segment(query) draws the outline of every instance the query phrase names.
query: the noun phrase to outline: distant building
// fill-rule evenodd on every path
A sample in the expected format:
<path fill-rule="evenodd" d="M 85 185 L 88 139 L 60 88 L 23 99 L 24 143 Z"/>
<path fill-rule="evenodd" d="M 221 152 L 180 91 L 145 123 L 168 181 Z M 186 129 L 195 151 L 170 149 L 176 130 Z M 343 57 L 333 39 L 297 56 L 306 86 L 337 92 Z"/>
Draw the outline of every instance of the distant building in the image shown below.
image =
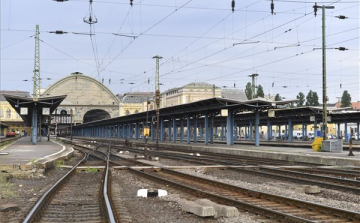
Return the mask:
<path fill-rule="evenodd" d="M 223 89 L 222 88 L 221 93 L 222 98 L 225 98 L 240 101 L 246 101 L 247 99 L 245 92 L 243 90 L 233 89 Z"/>
<path fill-rule="evenodd" d="M 2 136 L 6 135 L 6 132 L 13 132 L 18 133 L 23 135 L 24 131 L 29 135 L 31 131 L 31 127 L 26 126 L 24 122 L 20 116 L 12 107 L 9 102 L 5 99 L 4 94 L 13 95 L 24 97 L 28 97 L 31 98 L 31 96 L 29 92 L 23 91 L 0 91 L 0 121 L 1 125 L 0 135 Z"/>
<path fill-rule="evenodd" d="M 179 105 L 193 102 L 210 98 L 214 97 L 222 97 L 221 88 L 214 85 L 203 82 L 193 82 L 179 88 L 173 88 L 166 91 L 161 94 L 161 102 L 160 107 L 167 107 Z"/>
<path fill-rule="evenodd" d="M 85 75 L 79 72 L 75 72 L 70 75 L 66 76 L 53 84 L 48 88 L 44 92 L 42 96 L 45 97 L 63 95 L 68 95 L 65 99 L 53 113 L 55 117 L 54 121 L 58 123 L 58 125 L 62 124 L 64 128 L 70 127 L 71 118 L 70 116 L 72 112 L 72 120 L 73 124 L 79 124 L 108 118 L 119 117 L 119 100 L 105 85 L 93 78 Z"/>
<path fill-rule="evenodd" d="M 148 109 L 153 111 L 154 107 L 154 102 L 153 104 L 154 97 L 154 93 L 152 92 L 130 92 L 128 93 L 122 94 L 118 94 L 116 95 L 118 98 L 120 102 L 119 107 L 119 116 L 123 116 L 143 112 L 147 110 L 147 101 L 151 102 L 150 103 Z"/>

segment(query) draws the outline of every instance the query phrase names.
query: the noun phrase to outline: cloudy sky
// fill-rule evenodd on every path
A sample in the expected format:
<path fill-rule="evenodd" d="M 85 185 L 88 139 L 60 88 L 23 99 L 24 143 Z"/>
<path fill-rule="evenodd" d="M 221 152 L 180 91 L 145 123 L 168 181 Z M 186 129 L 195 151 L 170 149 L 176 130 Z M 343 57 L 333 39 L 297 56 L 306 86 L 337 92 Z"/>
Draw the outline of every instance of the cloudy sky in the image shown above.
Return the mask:
<path fill-rule="evenodd" d="M 131 8 L 129 0 L 93 0 L 92 9 L 98 23 L 91 26 L 82 20 L 89 18 L 89 0 L 70 0 L 62 3 L 50 0 L 1 0 L 1 90 L 24 90 L 32 92 L 32 82 L 34 63 L 34 36 L 36 24 L 40 25 L 42 87 L 46 88 L 58 80 L 76 71 L 100 80 L 116 94 L 132 91 L 154 91 L 155 61 L 152 57 L 161 54 L 160 75 L 161 91 L 176 87 L 180 87 L 190 82 L 207 82 L 222 87 L 244 89 L 252 73 L 258 73 L 257 84 L 262 85 L 266 94 L 278 94 L 287 99 L 293 99 L 300 92 L 306 94 L 311 90 L 318 92 L 320 99 L 322 95 L 322 53 L 321 49 L 322 43 L 322 13 L 320 8 L 315 18 L 313 8 L 314 3 L 307 0 L 274 0 L 274 16 L 271 13 L 269 0 L 251 0 L 245 1 L 235 0 L 235 11 L 231 12 L 231 0 L 134 0 Z M 336 102 L 344 90 L 348 90 L 354 102 L 360 100 L 359 55 L 359 0 L 344 0 L 328 1 L 324 0 L 317 5 L 333 5 L 336 9 L 326 9 L 327 79 L 329 102 Z M 58 35 L 50 33 L 56 30 L 66 31 L 68 34 Z M 347 47 L 347 51 L 337 51 L 336 47 Z M 338 15 L 345 15 L 348 19 L 338 19 Z"/>

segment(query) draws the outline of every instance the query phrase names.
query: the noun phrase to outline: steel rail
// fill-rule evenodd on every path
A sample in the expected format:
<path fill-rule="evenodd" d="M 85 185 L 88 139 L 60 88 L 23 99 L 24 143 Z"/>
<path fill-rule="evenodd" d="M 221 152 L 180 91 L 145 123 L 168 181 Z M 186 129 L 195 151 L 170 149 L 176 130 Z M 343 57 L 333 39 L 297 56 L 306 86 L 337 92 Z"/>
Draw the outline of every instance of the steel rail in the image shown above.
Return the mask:
<path fill-rule="evenodd" d="M 65 181 L 69 179 L 72 174 L 75 173 L 77 167 L 88 158 L 88 154 L 84 152 L 84 156 L 77 164 L 73 166 L 71 170 L 69 171 L 52 186 L 43 194 L 33 207 L 29 213 L 24 220 L 23 223 L 28 223 L 32 222 L 38 218 L 41 212 L 49 203 L 49 199 L 56 193 L 59 188 Z"/>
<path fill-rule="evenodd" d="M 240 201 L 225 197 L 225 196 L 218 195 L 208 192 L 192 187 L 179 183 L 178 183 L 155 176 L 148 173 L 143 172 L 131 168 L 129 169 L 137 174 L 150 179 L 154 180 L 154 179 L 158 182 L 173 186 L 176 188 L 180 188 L 185 191 L 196 195 L 196 197 L 203 197 L 218 200 L 224 203 L 237 206 L 246 211 L 252 212 L 259 215 L 263 215 L 269 219 L 277 218 L 281 222 L 289 220 L 289 222 L 296 222 L 313 223 L 317 223 L 314 221 L 310 221 L 306 219 L 297 217 L 272 210 Z"/>
<path fill-rule="evenodd" d="M 320 212 L 347 219 L 359 221 L 360 219 L 360 213 L 331 207 L 308 202 L 286 197 L 275 195 L 231 185 L 221 182 L 191 175 L 164 168 L 161 170 L 170 174 L 174 174 L 180 176 L 199 182 L 204 182 L 209 185 L 216 185 L 222 188 L 227 188 L 232 191 L 244 191 L 244 193 L 249 193 L 257 195 L 260 197 L 270 201 L 276 200 L 278 202 L 300 206 L 306 209 L 317 210 Z M 161 178 L 161 177 L 129 168 L 133 171 L 140 174 L 145 175 L 152 178 L 158 179 L 163 182 L 170 183 L 178 186 L 185 187 L 188 189 L 192 189 L 194 193 L 206 195 L 206 197 L 220 198 L 224 201 L 224 198 L 232 204 L 236 204 L 237 202 L 241 206 L 247 206 L 251 209 L 254 209 L 259 211 L 266 212 L 272 215 L 281 216 L 279 220 L 283 219 L 287 219 L 291 222 L 318 222 L 299 217 L 265 208 L 239 201 L 234 199 L 213 194 L 213 192 L 206 192 L 202 190 L 187 186 L 180 183 L 177 183 L 170 180 Z"/>
<path fill-rule="evenodd" d="M 274 177 L 278 179 L 284 180 L 288 180 L 293 182 L 310 184 L 311 185 L 315 185 L 330 189 L 343 190 L 341 191 L 351 192 L 355 194 L 360 194 L 360 182 L 354 180 L 342 179 L 331 177 L 312 174 L 298 172 L 286 170 L 281 170 L 272 168 L 260 167 L 259 166 L 260 170 L 251 170 L 239 167 L 229 167 L 229 169 L 246 173 L 259 175 L 265 177 Z M 227 165 L 238 165 L 239 163 L 232 162 L 212 159 L 208 158 L 200 157 L 193 157 L 188 155 L 178 154 L 168 154 L 161 152 L 155 151 L 155 154 L 159 156 L 172 159 L 176 159 L 180 158 L 180 160 L 201 163 L 203 164 L 204 161 L 208 161 L 212 163 L 216 162 L 220 164 Z M 128 150 L 132 151 L 135 149 L 130 149 Z M 266 171 L 261 171 L 262 168 Z M 278 172 L 276 173 L 270 173 L 273 172 Z M 288 176 L 292 174 L 293 176 Z M 201 160 L 200 162 L 197 160 Z"/>
<path fill-rule="evenodd" d="M 110 183 L 108 183 L 109 175 L 109 155 L 108 153 L 107 159 L 106 170 L 103 189 L 103 194 L 105 201 L 107 211 L 107 215 L 110 223 L 116 223 L 115 217 L 113 211 L 111 203 L 108 196 L 108 188 L 110 187 Z"/>

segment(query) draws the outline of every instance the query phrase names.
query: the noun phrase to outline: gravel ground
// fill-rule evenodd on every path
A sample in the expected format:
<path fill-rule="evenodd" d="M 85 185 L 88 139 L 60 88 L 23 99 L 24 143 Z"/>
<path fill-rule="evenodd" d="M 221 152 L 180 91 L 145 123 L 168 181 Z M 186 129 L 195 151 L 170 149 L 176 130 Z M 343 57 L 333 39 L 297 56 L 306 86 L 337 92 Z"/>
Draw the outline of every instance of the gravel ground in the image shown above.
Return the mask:
<path fill-rule="evenodd" d="M 186 222 L 189 223 L 205 222 L 210 223 L 216 222 L 229 223 L 241 222 L 248 223 L 256 223 L 262 221 L 257 221 L 255 216 L 245 213 L 240 212 L 240 217 L 232 218 L 214 218 L 210 217 L 206 218 L 202 218 L 189 213 L 183 212 L 181 209 L 181 203 L 195 198 L 193 197 L 189 197 L 181 193 L 157 184 L 156 184 L 132 174 L 127 171 L 121 170 L 112 171 L 112 176 L 113 182 L 120 185 L 119 189 L 123 203 L 125 203 L 129 214 L 132 218 L 133 222 L 161 223 L 163 222 L 180 223 Z M 164 189 L 168 191 L 168 195 L 160 198 L 142 198 L 136 197 L 137 189 L 147 189 L 152 188 Z"/>
<path fill-rule="evenodd" d="M 24 218 L 32 206 L 40 197 L 46 190 L 50 186 L 66 173 L 70 170 L 61 168 L 59 162 L 59 166 L 53 169 L 46 171 L 43 178 L 20 179 L 16 178 L 10 179 L 9 182 L 0 182 L 0 205 L 12 204 L 16 205 L 21 209 L 18 211 L 0 212 L 0 222 L 20 222 L 21 218 Z M 62 163 L 60 164 L 71 165 L 79 161 L 80 157 L 76 156 L 76 152 L 74 158 L 69 159 L 68 163 Z"/>
<path fill-rule="evenodd" d="M 303 193 L 294 192 L 292 189 L 280 188 L 278 184 L 284 184 L 284 181 L 274 180 L 267 178 L 244 173 L 242 173 L 230 170 L 224 170 L 216 168 L 206 168 L 208 169 L 200 168 L 191 169 L 182 169 L 187 173 L 195 173 L 208 178 L 217 180 L 221 181 L 226 180 L 228 184 L 233 184 L 238 186 L 269 193 L 302 200 L 316 203 L 334 207 L 346 209 L 359 212 L 360 210 L 360 196 L 340 191 L 333 190 L 321 188 L 321 193 L 312 195 L 308 195 Z M 158 161 L 153 161 L 143 160 L 143 162 L 153 165 L 158 166 L 167 166 L 162 162 L 162 158 Z M 286 183 L 286 185 L 293 186 L 299 186 L 298 184 Z"/>
<path fill-rule="evenodd" d="M 191 162 L 187 162 L 179 160 L 163 158 L 160 157 L 159 161 L 149 161 L 151 165 L 155 165 L 160 166 L 158 165 L 165 166 L 193 166 L 200 165 Z M 131 152 L 128 154 L 123 154 L 117 153 L 116 155 L 120 156 L 124 158 L 134 158 L 134 155 L 137 153 L 131 153 Z M 146 163 L 149 160 L 142 159 L 138 159 L 138 161 Z M 138 154 L 136 155 L 143 156 L 139 154 Z"/>

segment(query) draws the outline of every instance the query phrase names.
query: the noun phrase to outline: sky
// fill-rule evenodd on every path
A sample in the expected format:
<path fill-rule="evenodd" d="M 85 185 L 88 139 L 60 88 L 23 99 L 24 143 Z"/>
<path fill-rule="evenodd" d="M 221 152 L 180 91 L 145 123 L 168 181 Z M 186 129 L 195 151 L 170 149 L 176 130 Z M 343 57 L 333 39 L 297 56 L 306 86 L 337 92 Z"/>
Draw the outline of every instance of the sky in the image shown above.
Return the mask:
<path fill-rule="evenodd" d="M 251 0 L 245 1 L 235 0 L 235 12 L 231 11 L 231 0 L 134 0 L 132 7 L 129 0 L 93 0 L 91 11 L 89 0 L 70 0 L 62 3 L 50 0 L 0 0 L 1 12 L 1 61 L 0 86 L 1 90 L 16 90 L 33 91 L 33 77 L 35 42 L 34 38 L 36 23 L 40 28 L 40 52 L 42 88 L 46 88 L 75 71 L 95 78 L 106 85 L 115 94 L 138 91 L 155 91 L 155 61 L 152 56 L 159 55 L 163 57 L 160 61 L 160 88 L 162 92 L 175 87 L 180 87 L 192 82 L 204 82 L 225 88 L 245 89 L 246 83 L 251 81 L 250 75 L 257 72 L 256 84 L 263 86 L 265 94 L 274 95 L 278 93 L 285 99 L 294 99 L 299 92 L 306 94 L 311 90 L 318 93 L 320 104 L 322 99 L 322 10 L 318 9 L 316 18 L 313 9 L 314 2 L 306 0 L 274 0 L 274 14 L 271 13 L 269 0 Z M 346 89 L 354 101 L 360 101 L 359 40 L 360 0 L 317 1 L 317 5 L 335 6 L 335 9 L 325 9 L 326 63 L 327 93 L 330 102 L 336 102 Z M 90 25 L 83 21 L 88 20 L 90 11 L 97 23 Z M 57 30 L 65 31 L 67 34 L 58 35 L 50 33 Z M 338 15 L 345 15 L 347 19 L 338 19 Z M 337 47 L 344 47 L 349 50 L 339 51 Z"/>

